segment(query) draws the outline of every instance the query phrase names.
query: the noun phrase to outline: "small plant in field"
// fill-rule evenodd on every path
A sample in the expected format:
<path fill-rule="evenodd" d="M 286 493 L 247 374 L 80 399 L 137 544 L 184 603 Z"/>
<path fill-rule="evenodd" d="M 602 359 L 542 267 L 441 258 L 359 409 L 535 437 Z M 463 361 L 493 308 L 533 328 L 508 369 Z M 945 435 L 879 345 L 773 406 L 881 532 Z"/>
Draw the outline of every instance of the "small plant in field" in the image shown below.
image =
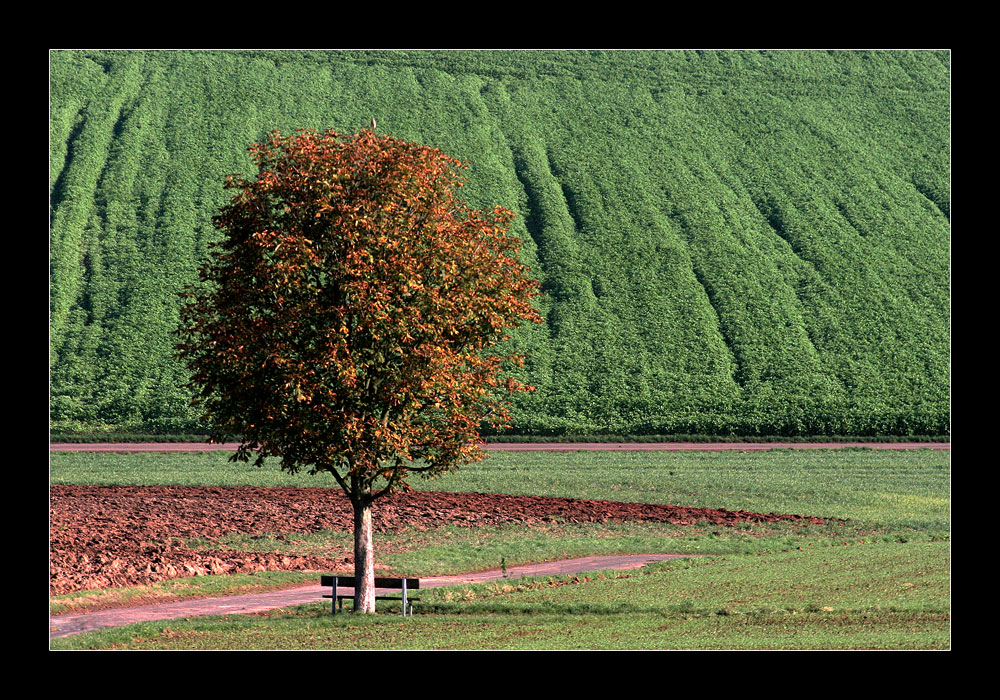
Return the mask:
<path fill-rule="evenodd" d="M 672 607 L 675 612 L 685 615 L 689 615 L 697 613 L 697 609 L 692 601 L 685 601 Z"/>

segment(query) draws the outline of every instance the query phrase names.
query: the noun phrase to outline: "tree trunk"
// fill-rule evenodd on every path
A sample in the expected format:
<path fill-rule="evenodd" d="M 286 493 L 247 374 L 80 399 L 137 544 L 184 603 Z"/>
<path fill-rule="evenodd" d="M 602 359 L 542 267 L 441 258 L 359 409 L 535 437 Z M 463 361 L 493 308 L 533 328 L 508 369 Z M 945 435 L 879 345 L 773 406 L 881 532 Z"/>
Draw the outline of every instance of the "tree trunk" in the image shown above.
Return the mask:
<path fill-rule="evenodd" d="M 355 572 L 355 612 L 370 613 L 375 612 L 374 561 L 372 526 L 371 501 L 362 497 L 353 502 L 354 512 L 354 550 Z"/>

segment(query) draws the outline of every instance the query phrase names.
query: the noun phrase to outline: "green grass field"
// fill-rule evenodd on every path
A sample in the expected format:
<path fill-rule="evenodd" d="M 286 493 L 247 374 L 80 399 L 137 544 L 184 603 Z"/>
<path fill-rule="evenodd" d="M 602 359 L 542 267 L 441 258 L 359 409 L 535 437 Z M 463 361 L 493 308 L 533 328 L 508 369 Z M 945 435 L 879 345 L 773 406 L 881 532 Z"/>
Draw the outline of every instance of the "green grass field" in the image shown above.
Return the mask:
<path fill-rule="evenodd" d="M 433 481 L 413 484 L 419 489 L 561 496 L 817 515 L 845 520 L 842 525 L 705 527 L 550 524 L 542 528 L 510 527 L 473 530 L 452 527 L 386 533 L 375 543 L 379 566 L 427 575 L 498 567 L 501 559 L 508 564 L 590 554 L 641 552 L 684 552 L 715 555 L 654 565 L 637 572 L 595 572 L 586 576 L 507 580 L 473 586 L 426 590 L 418 615 L 404 620 L 392 614 L 331 617 L 319 603 L 252 616 L 230 616 L 150 623 L 52 640 L 55 649 L 950 649 L 950 452 L 923 450 L 905 452 L 848 449 L 757 452 L 652 452 L 494 453 L 488 461 Z M 273 463 L 257 470 L 227 463 L 224 454 L 134 455 L 55 453 L 50 460 L 51 483 L 332 486 L 317 477 L 282 475 Z M 228 546 L 316 549 L 349 536 L 345 533 L 314 533 L 281 539 L 229 539 Z M 203 577 L 158 585 L 164 598 L 210 587 L 219 593 L 249 586 L 247 577 Z M 275 586 L 312 575 L 289 574 L 263 584 Z M 73 595 L 78 599 L 116 593 L 93 591 Z"/>
<path fill-rule="evenodd" d="M 353 134 L 377 117 L 379 132 L 434 147 L 469 163 L 464 199 L 479 210 L 501 205 L 517 213 L 512 232 L 524 241 L 523 257 L 546 291 L 538 306 L 547 323 L 520 329 L 510 344 L 528 356 L 522 379 L 539 390 L 515 397 L 514 428 L 520 434 L 942 435 L 950 426 L 950 55 L 949 51 L 114 51 L 69 50 L 50 52 L 50 420 L 61 430 L 102 425 L 127 431 L 169 433 L 200 431 L 185 386 L 189 376 L 174 354 L 179 297 L 218 236 L 211 218 L 226 201 L 225 175 L 253 173 L 247 147 L 273 130 L 330 129 Z"/>

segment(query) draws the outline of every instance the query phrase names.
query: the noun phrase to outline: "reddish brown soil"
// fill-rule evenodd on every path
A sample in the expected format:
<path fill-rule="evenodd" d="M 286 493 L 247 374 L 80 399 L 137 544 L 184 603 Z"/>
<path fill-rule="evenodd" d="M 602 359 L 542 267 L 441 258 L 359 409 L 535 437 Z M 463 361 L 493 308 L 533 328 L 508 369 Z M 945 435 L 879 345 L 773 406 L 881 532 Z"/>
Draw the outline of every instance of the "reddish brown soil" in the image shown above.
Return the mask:
<path fill-rule="evenodd" d="M 52 485 L 50 494 L 50 557 L 51 593 L 58 594 L 88 589 L 140 585 L 187 576 L 275 570 L 330 570 L 344 568 L 351 562 L 350 550 L 323 557 L 244 552 L 227 549 L 200 550 L 187 547 L 181 539 L 200 538 L 215 540 L 227 534 L 307 533 L 325 530 L 350 531 L 353 525 L 351 505 L 340 491 L 318 488 L 297 488 Z M 472 527 L 552 522 L 557 520 L 568 523 L 646 521 L 689 525 L 701 522 L 723 525 L 747 522 L 797 521 L 806 524 L 823 524 L 822 518 L 672 506 L 542 497 L 432 492 L 412 492 L 378 500 L 373 508 L 374 527 L 382 533 L 406 526 L 427 529 L 447 524 Z"/>

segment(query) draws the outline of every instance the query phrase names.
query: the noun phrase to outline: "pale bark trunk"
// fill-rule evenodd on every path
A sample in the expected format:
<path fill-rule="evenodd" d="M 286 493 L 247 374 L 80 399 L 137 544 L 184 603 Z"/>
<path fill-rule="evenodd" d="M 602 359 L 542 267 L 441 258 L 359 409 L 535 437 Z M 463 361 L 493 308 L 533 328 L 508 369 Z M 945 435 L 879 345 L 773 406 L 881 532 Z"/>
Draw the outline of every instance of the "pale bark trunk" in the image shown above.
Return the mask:
<path fill-rule="evenodd" d="M 372 533 L 372 517 L 370 500 L 354 501 L 354 547 L 355 569 L 355 612 L 370 613 L 375 612 L 374 561 L 374 555 Z"/>

